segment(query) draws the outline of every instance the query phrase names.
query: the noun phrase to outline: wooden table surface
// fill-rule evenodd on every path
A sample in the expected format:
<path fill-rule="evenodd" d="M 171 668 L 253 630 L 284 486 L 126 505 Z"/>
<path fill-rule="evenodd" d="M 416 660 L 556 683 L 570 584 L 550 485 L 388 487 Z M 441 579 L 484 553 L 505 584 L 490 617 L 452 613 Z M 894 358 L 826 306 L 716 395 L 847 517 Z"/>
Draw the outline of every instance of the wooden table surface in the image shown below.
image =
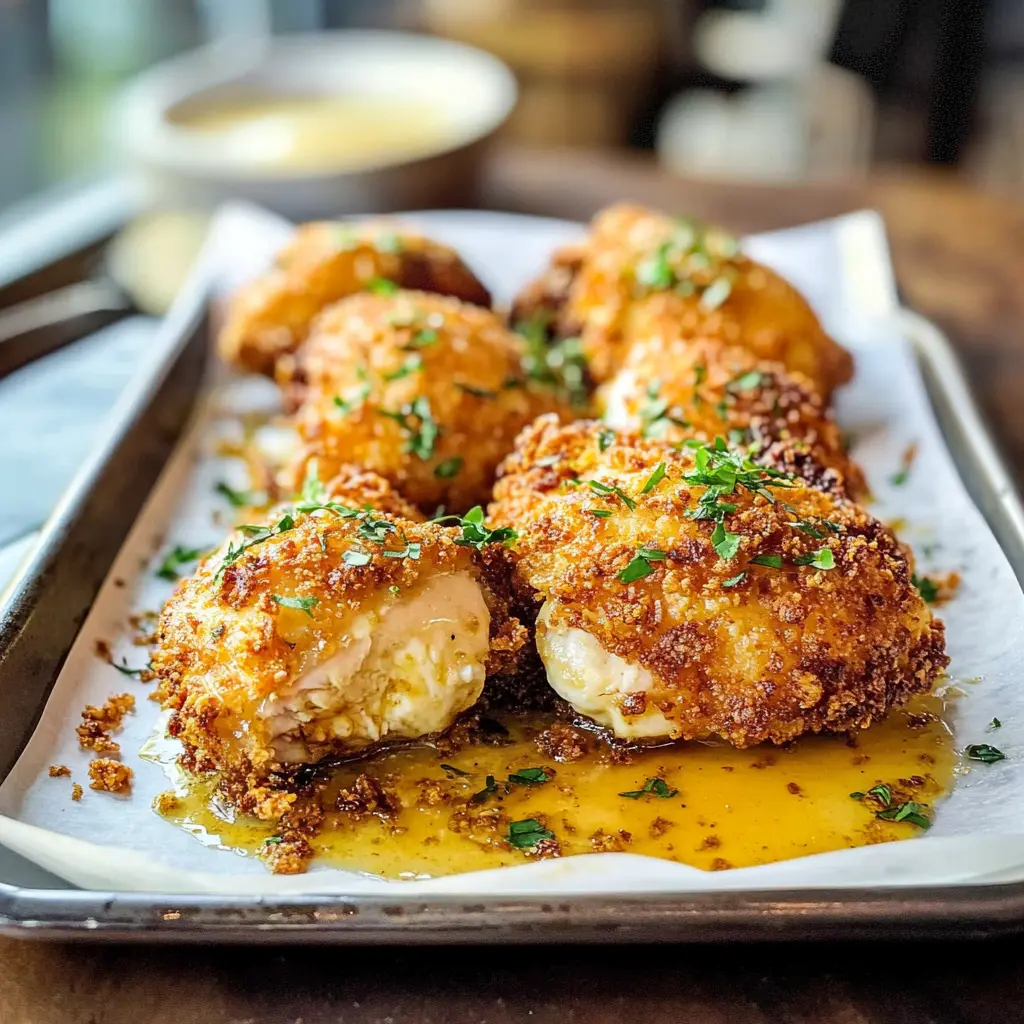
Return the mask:
<path fill-rule="evenodd" d="M 0 1024 L 287 1024 L 444 1022 L 657 1022 L 707 1024 L 988 1024 L 1024 1021 L 1024 942 L 697 947 L 380 950 L 91 947 L 1 939 L 0 944 Z M 509 152 L 496 153 L 487 178 L 486 201 L 497 208 L 583 219 L 608 201 L 626 198 L 720 222 L 739 231 L 787 226 L 867 206 L 879 207 L 887 219 L 900 283 L 909 304 L 941 324 L 956 341 L 977 395 L 1020 482 L 1024 473 L 1024 207 L 972 193 L 949 179 L 911 174 L 885 175 L 857 184 L 765 188 L 691 182 L 668 177 L 643 158 Z"/>

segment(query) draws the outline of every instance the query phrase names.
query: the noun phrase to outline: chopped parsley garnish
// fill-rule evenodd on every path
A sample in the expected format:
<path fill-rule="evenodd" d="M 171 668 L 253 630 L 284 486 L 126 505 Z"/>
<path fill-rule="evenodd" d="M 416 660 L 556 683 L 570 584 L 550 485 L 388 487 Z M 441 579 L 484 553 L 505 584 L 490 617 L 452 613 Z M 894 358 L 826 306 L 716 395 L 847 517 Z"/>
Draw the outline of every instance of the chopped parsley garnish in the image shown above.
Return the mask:
<path fill-rule="evenodd" d="M 642 436 L 650 438 L 662 437 L 671 425 L 683 427 L 689 426 L 689 422 L 682 418 L 669 415 L 669 403 L 667 399 L 659 397 L 661 382 L 656 380 L 647 385 L 646 400 L 639 412 Z"/>
<path fill-rule="evenodd" d="M 830 570 L 835 568 L 835 563 L 833 554 L 831 550 L 827 548 L 823 548 L 816 551 L 796 557 L 793 561 L 795 565 L 808 565 L 820 570 Z"/>
<path fill-rule="evenodd" d="M 307 597 L 291 596 L 284 596 L 272 593 L 271 598 L 274 603 L 281 607 L 303 611 L 312 619 L 312 610 L 319 602 L 318 598 L 311 596 Z"/>
<path fill-rule="evenodd" d="M 404 404 L 399 411 L 378 410 L 379 414 L 395 421 L 408 434 L 403 450 L 416 456 L 426 462 L 433 456 L 435 443 L 440 433 L 440 428 L 433 418 L 428 398 L 420 395 L 413 402 Z"/>
<path fill-rule="evenodd" d="M 333 403 L 343 414 L 347 415 L 356 409 L 361 407 L 371 393 L 371 386 L 368 380 L 367 370 L 363 367 L 359 367 L 356 372 L 358 378 L 361 382 L 356 391 L 345 397 L 336 394 L 333 399 Z"/>
<path fill-rule="evenodd" d="M 712 311 L 721 306 L 729 297 L 732 291 L 732 282 L 727 276 L 719 276 L 706 287 L 702 293 L 700 303 L 705 310 Z"/>
<path fill-rule="evenodd" d="M 464 461 L 462 457 L 456 456 L 439 463 L 434 470 L 434 475 L 441 479 L 450 479 L 456 476 L 461 469 Z"/>
<path fill-rule="evenodd" d="M 917 453 L 917 444 L 911 444 L 905 450 L 902 456 L 901 468 L 890 477 L 890 482 L 896 486 L 902 486 L 908 481 L 911 469 Z"/>
<path fill-rule="evenodd" d="M 601 428 L 598 432 L 597 437 L 598 449 L 602 452 L 606 451 L 614 442 L 616 438 L 616 431 L 606 428 Z"/>
<path fill-rule="evenodd" d="M 486 544 L 499 543 L 509 545 L 518 537 L 517 531 L 510 527 L 488 528 L 485 524 L 482 506 L 475 506 L 464 517 L 454 516 L 439 516 L 431 521 L 440 524 L 451 522 L 462 527 L 462 536 L 455 540 L 458 545 L 473 547 L 480 551 Z"/>
<path fill-rule="evenodd" d="M 744 580 L 748 574 L 745 570 L 735 576 L 722 582 L 722 586 L 728 588 L 734 587 Z"/>
<path fill-rule="evenodd" d="M 403 549 L 385 549 L 382 553 L 383 557 L 392 558 L 408 558 L 414 560 L 419 560 L 421 553 L 421 544 L 417 542 L 407 542 Z"/>
<path fill-rule="evenodd" d="M 143 673 L 151 670 L 148 668 L 130 668 L 123 658 L 121 664 L 110 661 L 111 666 L 123 675 L 135 678 L 140 678 Z"/>
<path fill-rule="evenodd" d="M 724 525 L 721 521 L 716 524 L 711 536 L 712 545 L 720 558 L 724 560 L 730 560 L 734 558 L 739 548 L 741 536 L 730 532 L 725 529 Z"/>
<path fill-rule="evenodd" d="M 359 567 L 367 565 L 371 560 L 371 555 L 363 549 L 358 547 L 354 547 L 347 550 L 343 553 L 343 560 L 346 566 L 353 567 Z"/>
<path fill-rule="evenodd" d="M 485 787 L 481 790 L 473 794 L 470 798 L 470 802 L 475 804 L 484 803 L 490 796 L 498 793 L 498 787 L 494 775 L 487 775 L 485 779 Z"/>
<path fill-rule="evenodd" d="M 750 559 L 751 563 L 778 569 L 782 567 L 783 561 L 782 556 L 778 554 L 761 554 Z"/>
<path fill-rule="evenodd" d="M 233 507 L 240 508 L 263 504 L 267 496 L 262 492 L 243 491 L 234 489 L 224 481 L 219 481 L 215 486 L 216 492 L 222 495 Z"/>
<path fill-rule="evenodd" d="M 964 753 L 968 759 L 990 764 L 1003 760 L 1007 757 L 1002 751 L 995 747 L 988 744 L 971 744 L 966 747 Z"/>
<path fill-rule="evenodd" d="M 564 392 L 572 404 L 581 405 L 587 403 L 589 390 L 586 361 L 579 338 L 572 337 L 553 342 L 549 337 L 550 317 L 546 314 L 538 314 L 529 320 L 516 323 L 514 330 L 524 338 L 525 350 L 521 360 L 522 368 L 528 379 L 540 384 L 554 387 Z"/>
<path fill-rule="evenodd" d="M 265 838 L 263 841 L 263 846 L 280 844 L 283 842 L 283 838 L 279 835 L 273 835 Z"/>
<path fill-rule="evenodd" d="M 435 329 L 427 328 L 415 332 L 407 345 L 412 348 L 423 348 L 428 347 L 436 343 L 438 339 L 438 333 Z"/>
<path fill-rule="evenodd" d="M 470 773 L 451 764 L 441 763 L 439 767 L 449 775 L 452 776 L 458 776 L 465 777 L 470 775 Z"/>
<path fill-rule="evenodd" d="M 640 261 L 636 268 L 636 278 L 639 283 L 652 290 L 665 290 L 671 287 L 675 282 L 675 274 L 669 259 L 669 254 L 673 247 L 671 242 L 666 242 L 659 246 L 657 250 Z"/>
<path fill-rule="evenodd" d="M 873 797 L 876 801 L 882 805 L 882 809 L 875 812 L 875 817 L 880 820 L 912 824 L 922 829 L 929 829 L 932 823 L 925 813 L 925 808 L 913 801 L 907 801 L 894 806 L 891 787 L 886 784 L 878 784 L 865 792 L 851 792 L 850 797 L 856 800 L 862 800 L 867 796 Z"/>
<path fill-rule="evenodd" d="M 591 508 L 588 508 L 583 511 L 597 518 L 610 518 L 613 514 L 612 510 Z"/>
<path fill-rule="evenodd" d="M 993 718 L 989 724 L 988 729 L 993 730 L 1001 728 L 1002 722 L 997 718 Z"/>
<path fill-rule="evenodd" d="M 506 841 L 515 849 L 526 850 L 533 849 L 543 841 L 555 839 L 554 833 L 544 827 L 539 820 L 531 818 L 512 822 L 509 825 Z"/>
<path fill-rule="evenodd" d="M 694 387 L 696 388 L 701 386 L 705 381 L 707 377 L 707 367 L 704 365 L 698 365 L 694 367 Z"/>
<path fill-rule="evenodd" d="M 647 779 L 642 789 L 619 793 L 618 796 L 634 799 L 639 799 L 647 795 L 653 795 L 662 799 L 667 799 L 678 795 L 678 789 L 670 789 L 663 779 L 655 777 Z"/>
<path fill-rule="evenodd" d="M 455 382 L 455 387 L 467 394 L 473 397 L 481 399 L 492 399 L 497 397 L 497 392 L 487 389 L 460 382 Z"/>
<path fill-rule="evenodd" d="M 612 496 L 618 497 L 630 511 L 636 510 L 636 502 L 627 495 L 616 485 L 609 485 L 597 480 L 589 480 L 587 482 L 590 489 L 595 493 L 605 497 Z"/>
<path fill-rule="evenodd" d="M 537 767 L 535 768 L 525 768 L 510 774 L 508 778 L 510 782 L 517 784 L 532 786 L 540 785 L 550 780 L 553 777 L 543 768 Z"/>
<path fill-rule="evenodd" d="M 156 577 L 172 582 L 177 580 L 180 574 L 179 570 L 197 561 L 202 556 L 204 549 L 200 548 L 191 549 L 177 545 L 167 554 L 155 572 Z"/>
<path fill-rule="evenodd" d="M 391 296 L 398 292 L 400 289 L 398 284 L 388 279 L 379 277 L 375 277 L 368 281 L 365 286 L 365 290 L 374 294 L 385 296 Z"/>
<path fill-rule="evenodd" d="M 294 528 L 295 522 L 293 516 L 289 513 L 285 513 L 277 523 L 270 527 L 259 525 L 242 525 L 237 528 L 246 538 L 239 543 L 229 541 L 228 549 L 222 561 L 215 578 L 219 579 L 229 565 L 233 564 L 244 552 L 272 537 L 277 536 Z"/>
<path fill-rule="evenodd" d="M 375 247 L 380 252 L 388 254 L 400 254 L 403 250 L 402 242 L 399 235 L 390 231 L 386 231 L 378 234 L 375 240 Z"/>
<path fill-rule="evenodd" d="M 640 493 L 645 494 L 650 493 L 666 475 L 666 462 L 660 462 L 643 486 Z"/>
<path fill-rule="evenodd" d="M 939 595 L 939 588 L 933 580 L 926 576 L 919 576 L 913 573 L 911 579 L 913 584 L 918 590 L 922 598 L 926 603 L 931 604 L 935 603 L 938 599 Z"/>
<path fill-rule="evenodd" d="M 744 373 L 734 378 L 727 384 L 727 391 L 735 392 L 753 389 L 761 383 L 763 376 L 762 372 L 757 370 Z"/>
<path fill-rule="evenodd" d="M 617 578 L 624 583 L 632 583 L 649 575 L 656 570 L 652 562 L 665 560 L 667 552 L 658 549 L 643 547 L 638 550 L 636 555 L 625 568 L 617 574 Z"/>
<path fill-rule="evenodd" d="M 407 356 L 399 368 L 383 374 L 383 379 L 389 382 L 401 379 L 414 373 L 421 371 L 423 368 L 422 356 L 414 353 Z"/>

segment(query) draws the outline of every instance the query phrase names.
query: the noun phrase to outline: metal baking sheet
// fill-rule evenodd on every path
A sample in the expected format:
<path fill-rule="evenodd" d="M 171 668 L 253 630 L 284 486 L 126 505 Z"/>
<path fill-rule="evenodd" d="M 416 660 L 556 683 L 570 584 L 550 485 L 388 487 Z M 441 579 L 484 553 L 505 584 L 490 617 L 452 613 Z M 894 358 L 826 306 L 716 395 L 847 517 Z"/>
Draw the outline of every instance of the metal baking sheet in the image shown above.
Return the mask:
<path fill-rule="evenodd" d="M 75 890 L 27 863 L 6 859 L 0 863 L 0 930 L 22 935 L 187 941 L 209 940 L 342 943 L 627 941 L 829 937 L 844 938 L 872 935 L 983 935 L 1020 929 L 1024 920 L 1024 885 L 743 892 L 573 898 L 411 897 L 238 897 L 103 893 Z M 145 499 L 186 418 L 199 384 L 205 347 L 204 295 L 198 290 L 179 305 L 154 348 L 154 359 L 120 404 L 108 434 L 52 518 L 0 625 L 0 689 L 9 711 L 0 728 L 0 764 L 5 774 L 28 738 L 81 623 L 126 532 Z M 1020 578 L 1024 563 L 1024 516 L 1006 473 L 976 411 L 948 341 L 926 320 L 904 311 L 901 324 L 912 343 L 953 458 Z"/>

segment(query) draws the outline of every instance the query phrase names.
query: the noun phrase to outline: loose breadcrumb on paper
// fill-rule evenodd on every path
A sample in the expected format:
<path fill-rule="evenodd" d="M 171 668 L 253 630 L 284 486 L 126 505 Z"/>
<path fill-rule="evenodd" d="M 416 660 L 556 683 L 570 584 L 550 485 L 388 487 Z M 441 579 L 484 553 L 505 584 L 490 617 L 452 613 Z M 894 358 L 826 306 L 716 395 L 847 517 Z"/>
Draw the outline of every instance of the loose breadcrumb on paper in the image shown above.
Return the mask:
<path fill-rule="evenodd" d="M 82 749 L 91 749 L 99 753 L 117 753 L 120 749 L 119 744 L 110 737 L 109 733 L 113 730 L 119 728 L 125 715 L 135 709 L 135 697 L 129 693 L 122 693 L 111 696 L 101 707 L 87 704 L 82 713 L 82 723 L 75 728 L 79 738 L 79 744 Z"/>
<path fill-rule="evenodd" d="M 89 765 L 90 789 L 115 793 L 121 793 L 130 791 L 134 774 L 132 769 L 120 762 L 109 758 L 99 758 L 91 761 Z"/>
<path fill-rule="evenodd" d="M 165 790 L 160 793 L 154 798 L 153 805 L 154 810 L 161 814 L 166 814 L 179 808 L 182 802 L 180 797 L 172 790 Z"/>
<path fill-rule="evenodd" d="M 74 783 L 72 787 L 71 800 L 78 803 L 82 798 L 84 791 L 82 786 L 78 783 Z"/>
<path fill-rule="evenodd" d="M 50 766 L 48 771 L 49 777 L 53 778 L 64 777 L 70 777 L 71 773 L 71 769 L 67 765 L 59 764 L 60 765 L 55 764 Z"/>

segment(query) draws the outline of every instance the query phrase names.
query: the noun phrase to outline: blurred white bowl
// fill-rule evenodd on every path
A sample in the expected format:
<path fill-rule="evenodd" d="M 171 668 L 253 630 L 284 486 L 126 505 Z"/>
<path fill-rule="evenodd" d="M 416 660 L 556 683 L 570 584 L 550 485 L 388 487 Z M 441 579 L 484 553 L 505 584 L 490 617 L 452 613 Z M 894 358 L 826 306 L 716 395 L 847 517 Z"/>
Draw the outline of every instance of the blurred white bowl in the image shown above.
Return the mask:
<path fill-rule="evenodd" d="M 484 145 L 511 113 L 518 95 L 513 74 L 495 57 L 465 45 L 428 36 L 372 31 L 346 31 L 277 37 L 243 45 L 236 42 L 203 48 L 162 64 L 141 75 L 127 88 L 118 110 L 116 129 L 121 147 L 139 177 L 145 199 L 165 205 L 209 207 L 227 198 L 245 198 L 296 219 L 355 212 L 471 205 Z M 181 113 L 221 108 L 248 100 L 314 96 L 350 96 L 385 104 L 406 102 L 436 110 L 439 124 L 436 139 L 404 157 L 400 149 L 361 160 L 350 154 L 331 168 L 320 159 L 308 170 L 261 160 L 250 145 L 227 145 L 224 132 L 198 131 L 184 123 Z"/>

